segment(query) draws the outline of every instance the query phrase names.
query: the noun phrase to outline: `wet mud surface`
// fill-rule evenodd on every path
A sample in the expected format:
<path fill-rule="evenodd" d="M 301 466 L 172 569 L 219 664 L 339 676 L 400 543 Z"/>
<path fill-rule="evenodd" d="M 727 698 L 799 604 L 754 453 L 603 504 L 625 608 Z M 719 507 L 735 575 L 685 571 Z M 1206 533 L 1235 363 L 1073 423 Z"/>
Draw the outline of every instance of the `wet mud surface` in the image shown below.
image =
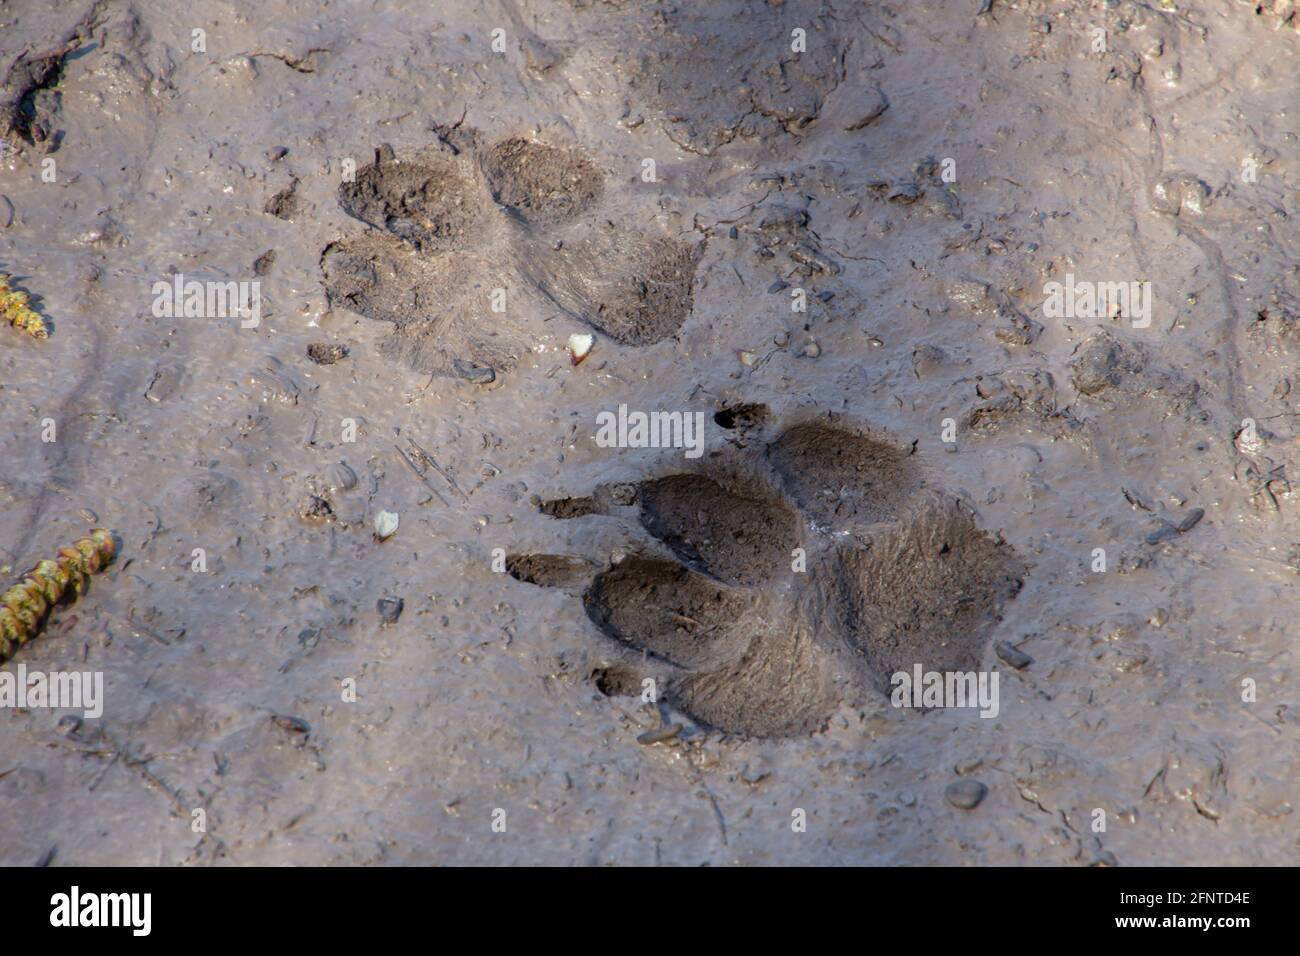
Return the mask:
<path fill-rule="evenodd" d="M 105 714 L 0 708 L 0 864 L 1294 864 L 1299 850 L 1296 656 L 1290 609 L 1300 570 L 1295 359 L 1300 352 L 1300 16 L 1288 2 L 655 3 L 561 0 L 446 3 L 180 5 L 142 0 L 54 5 L 25 0 L 0 8 L 0 266 L 51 330 L 44 341 L 0 324 L 0 565 L 6 582 L 97 525 L 118 535 L 118 558 L 2 669 L 102 671 Z M 1000 713 L 891 707 L 888 675 L 920 661 L 929 669 L 997 671 Z M 596 414 L 618 408 L 704 413 L 704 455 L 597 443 Z M 209 284 L 260 280 L 260 319 L 159 315 L 153 287 L 177 274 Z M 1045 284 L 1150 281 L 1151 315 L 1046 316 Z M 574 334 L 596 338 L 581 365 L 565 349 Z"/>

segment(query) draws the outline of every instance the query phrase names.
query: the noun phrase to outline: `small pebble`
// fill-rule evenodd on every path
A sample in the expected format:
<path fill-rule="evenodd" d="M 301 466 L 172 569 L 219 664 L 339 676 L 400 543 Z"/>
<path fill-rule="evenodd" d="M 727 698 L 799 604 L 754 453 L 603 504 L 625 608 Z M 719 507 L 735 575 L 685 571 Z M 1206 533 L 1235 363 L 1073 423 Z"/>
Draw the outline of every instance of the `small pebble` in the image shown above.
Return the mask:
<path fill-rule="evenodd" d="M 768 287 L 767 293 L 772 294 L 777 293 L 789 287 L 789 283 L 783 280 L 778 280 Z"/>
<path fill-rule="evenodd" d="M 478 366 L 461 359 L 454 359 L 453 364 L 453 370 L 458 377 L 474 384 L 489 384 L 495 381 L 495 370 L 488 366 Z"/>
<path fill-rule="evenodd" d="M 948 785 L 945 789 L 945 798 L 949 804 L 957 808 L 970 810 L 974 808 L 982 802 L 988 791 L 986 785 L 981 782 L 973 780 L 961 780 Z"/>
<path fill-rule="evenodd" d="M 1160 526 L 1148 534 L 1145 539 L 1148 545 L 1155 545 L 1175 536 L 1179 533 L 1179 528 L 1167 521 L 1161 520 L 1162 522 Z"/>
<path fill-rule="evenodd" d="M 644 745 L 651 745 L 669 740 L 674 738 L 680 733 L 683 728 L 681 724 L 671 724 L 654 731 L 643 733 L 636 738 L 638 743 Z"/>
<path fill-rule="evenodd" d="M 311 730 L 310 724 L 302 718 L 291 716 L 274 714 L 271 718 L 275 724 L 290 733 L 305 734 L 309 734 Z"/>
<path fill-rule="evenodd" d="M 397 531 L 400 519 L 398 514 L 384 510 L 381 510 L 376 516 L 374 524 L 376 538 L 381 541 L 385 540 Z"/>
<path fill-rule="evenodd" d="M 1177 527 L 1178 533 L 1184 533 L 1189 531 L 1197 525 L 1204 516 L 1204 509 L 1198 508 L 1190 510 Z"/>
<path fill-rule="evenodd" d="M 384 597 L 377 602 L 377 608 L 383 626 L 388 626 L 396 623 L 402 614 L 404 607 L 404 602 L 402 598 Z"/>
<path fill-rule="evenodd" d="M 1034 660 L 1028 655 L 1006 641 L 1000 641 L 995 644 L 995 652 L 997 657 L 1015 669 L 1023 669 L 1031 664 Z"/>

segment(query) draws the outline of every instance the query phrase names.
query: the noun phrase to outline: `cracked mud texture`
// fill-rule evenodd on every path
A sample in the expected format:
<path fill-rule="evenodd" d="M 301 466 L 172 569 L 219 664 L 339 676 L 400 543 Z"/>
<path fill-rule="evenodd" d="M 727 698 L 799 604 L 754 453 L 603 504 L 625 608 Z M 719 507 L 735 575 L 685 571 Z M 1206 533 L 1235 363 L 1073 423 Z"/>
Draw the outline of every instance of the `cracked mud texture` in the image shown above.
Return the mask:
<path fill-rule="evenodd" d="M 95 522 L 121 536 L 120 559 L 5 668 L 102 671 L 106 711 L 97 721 L 40 709 L 0 711 L 0 807 L 0 864 L 116 864 L 1297 864 L 1297 670 L 1290 612 L 1300 568 L 1295 359 L 1300 350 L 1300 138 L 1295 107 L 1296 18 L 1286 3 L 1001 2 L 778 2 L 685 4 L 527 0 L 499 9 L 394 0 L 383 9 L 282 0 L 228 7 L 129 0 L 62 4 L 6 3 L 0 51 L 0 264 L 54 327 L 47 341 L 0 333 L 0 567 L 13 576 Z M 880 679 L 916 653 L 1000 673 L 1000 716 L 891 708 Z M 153 315 L 151 284 L 177 273 L 202 281 L 261 279 L 262 325 Z M 618 407 L 705 413 L 705 455 L 596 446 L 594 414 Z M 1065 279 L 1153 282 L 1153 322 L 1043 316 L 1043 285 Z M 593 353 L 573 367 L 564 348 L 571 333 L 595 334 Z M 492 808 L 509 810 L 510 840 L 488 839 Z M 375 541 L 378 511 L 401 514 L 397 534 Z M 318 366 L 307 347 L 346 349 L 346 359 Z M 950 785 L 984 796 L 971 810 L 950 803 Z M 789 811 L 806 808 L 809 832 L 791 842 Z M 823 441 L 809 426 L 853 431 L 854 440 Z M 1107 28 L 1107 53 L 1092 52 L 1090 27 Z M 643 702 L 645 676 L 662 682 L 658 704 Z M 1089 829 L 1094 807 L 1108 810 L 1107 833 Z M 206 54 L 180 40 L 205 29 Z"/>

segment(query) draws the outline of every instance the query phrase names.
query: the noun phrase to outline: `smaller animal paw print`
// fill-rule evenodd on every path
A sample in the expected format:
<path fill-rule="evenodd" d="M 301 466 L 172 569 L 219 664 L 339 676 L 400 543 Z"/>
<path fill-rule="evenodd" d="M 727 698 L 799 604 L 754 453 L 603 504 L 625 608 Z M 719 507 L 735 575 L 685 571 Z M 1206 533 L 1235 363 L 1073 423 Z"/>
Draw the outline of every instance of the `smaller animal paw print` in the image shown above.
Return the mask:
<path fill-rule="evenodd" d="M 745 405 L 746 413 L 715 420 L 742 422 L 752 437 L 687 472 L 671 468 L 637 483 L 598 487 L 590 496 L 542 503 L 542 512 L 558 519 L 622 521 L 644 546 L 603 566 L 585 555 L 519 554 L 507 556 L 506 571 L 529 584 L 578 590 L 587 616 L 598 631 L 622 649 L 624 680 L 601 682 L 608 691 L 640 693 L 640 678 L 653 677 L 666 700 L 702 725 L 745 736 L 780 737 L 812 733 L 822 728 L 838 706 L 873 689 L 887 694 L 891 675 L 920 663 L 928 671 L 977 670 L 1004 605 L 1022 589 L 1024 567 L 1008 544 L 980 529 L 971 511 L 950 494 L 927 486 L 925 468 L 911 450 L 861 428 L 823 418 L 797 423 L 764 442 L 766 409 Z"/>
<path fill-rule="evenodd" d="M 644 347 L 676 334 L 692 309 L 695 274 L 704 246 L 622 224 L 627 217 L 605 213 L 606 177 L 581 149 L 517 136 L 486 144 L 477 131 L 461 126 L 441 129 L 438 144 L 400 155 L 387 146 L 338 190 L 341 209 L 370 228 L 362 234 L 332 243 L 321 255 L 328 302 L 395 326 L 382 349 L 420 372 L 453 375 L 484 383 L 513 368 L 538 335 L 527 316 L 558 309 L 623 344 Z"/>

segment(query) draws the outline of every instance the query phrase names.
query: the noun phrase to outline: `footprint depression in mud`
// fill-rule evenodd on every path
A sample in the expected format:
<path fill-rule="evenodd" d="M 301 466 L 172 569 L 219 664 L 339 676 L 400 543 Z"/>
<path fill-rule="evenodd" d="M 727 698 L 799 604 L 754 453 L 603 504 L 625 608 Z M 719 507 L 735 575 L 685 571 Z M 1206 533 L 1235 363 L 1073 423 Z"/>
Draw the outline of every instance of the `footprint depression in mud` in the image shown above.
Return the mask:
<path fill-rule="evenodd" d="M 711 866 L 1111 867 L 1295 865 L 1297 685 L 1290 608 L 1299 571 L 1300 139 L 1295 99 L 1300 13 L 1294 2 L 1075 0 L 709 0 L 542 0 L 352 3 L 9 0 L 0 11 L 0 801 L 0 864 L 27 867 Z"/>

